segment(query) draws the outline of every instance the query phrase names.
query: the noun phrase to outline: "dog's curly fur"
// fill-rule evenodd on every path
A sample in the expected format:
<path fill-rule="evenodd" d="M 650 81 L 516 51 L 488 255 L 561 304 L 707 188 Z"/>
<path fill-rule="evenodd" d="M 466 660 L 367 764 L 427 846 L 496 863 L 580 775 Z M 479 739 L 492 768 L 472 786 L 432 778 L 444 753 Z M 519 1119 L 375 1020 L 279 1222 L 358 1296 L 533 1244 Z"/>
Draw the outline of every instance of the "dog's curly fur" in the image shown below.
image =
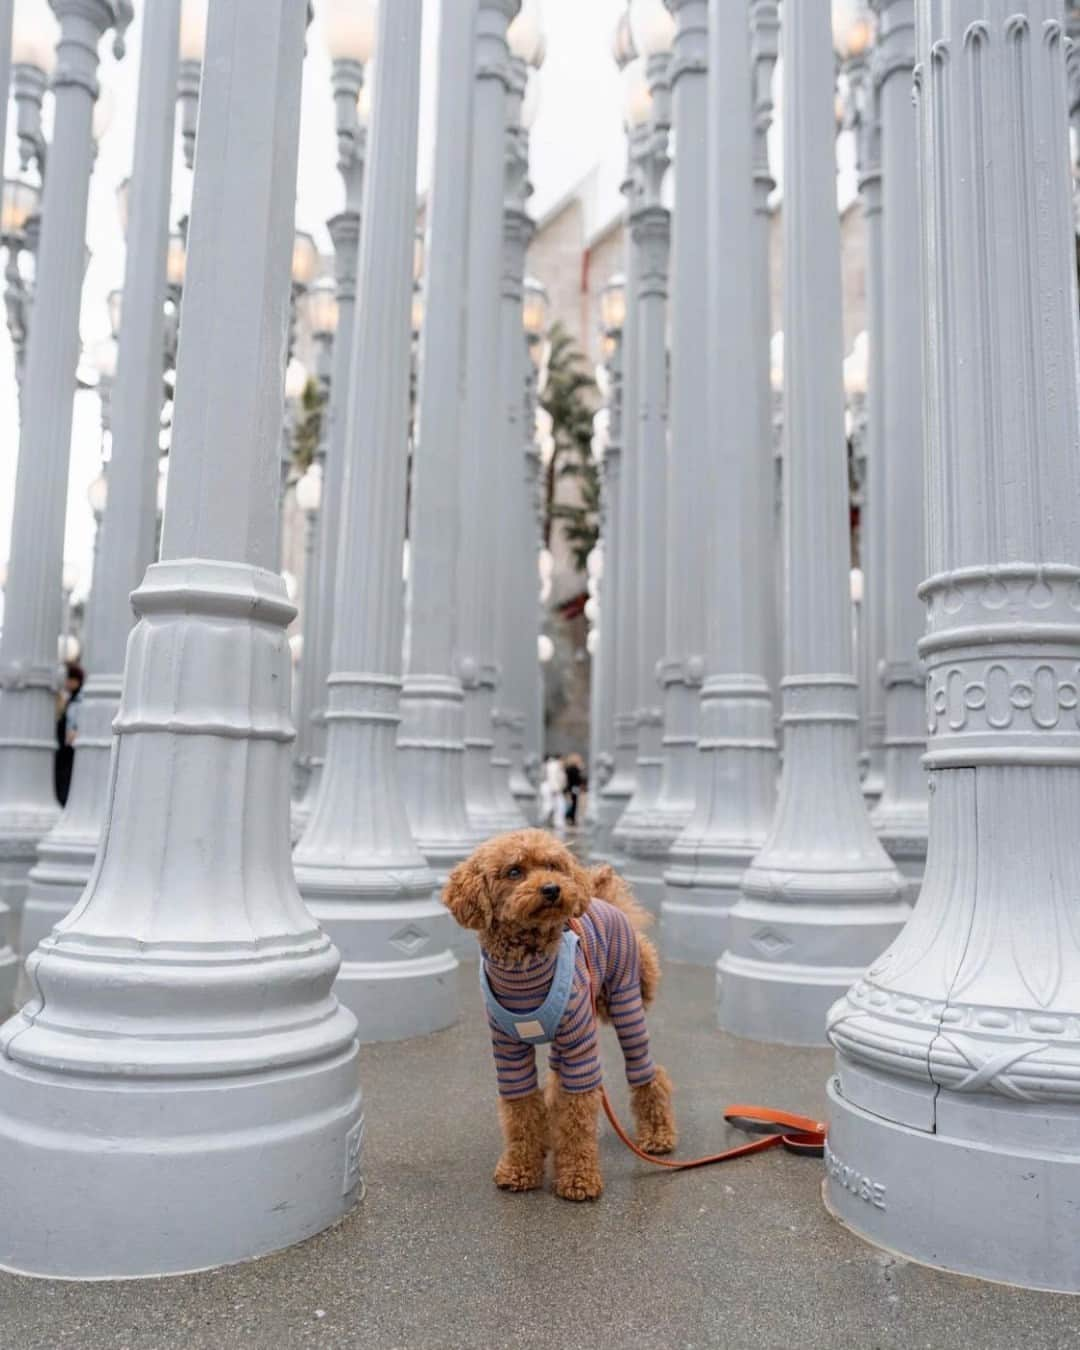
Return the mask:
<path fill-rule="evenodd" d="M 477 931 L 482 948 L 494 959 L 509 965 L 552 953 L 558 946 L 567 921 L 583 914 L 594 897 L 619 908 L 629 919 L 638 943 L 642 1002 L 647 1008 L 654 999 L 661 974 L 656 946 L 643 934 L 653 917 L 635 901 L 624 881 L 610 866 L 583 867 L 557 839 L 542 830 L 522 830 L 490 839 L 451 872 L 442 900 L 460 925 Z M 598 1199 L 603 1189 L 597 1144 L 601 1091 L 565 1092 L 555 1074 L 549 1074 L 543 1094 L 498 1101 L 504 1148 L 495 1171 L 495 1182 L 504 1189 L 523 1191 L 541 1186 L 548 1149 L 554 1150 L 555 1193 L 570 1200 Z M 677 1141 L 671 1079 L 659 1065 L 653 1080 L 630 1091 L 638 1145 L 649 1153 L 670 1153 Z M 554 880 L 561 888 L 557 906 L 541 896 L 541 888 Z M 601 1020 L 610 1020 L 603 991 L 596 1007 Z M 512 867 L 520 870 L 520 878 L 508 880 L 505 873 Z"/>

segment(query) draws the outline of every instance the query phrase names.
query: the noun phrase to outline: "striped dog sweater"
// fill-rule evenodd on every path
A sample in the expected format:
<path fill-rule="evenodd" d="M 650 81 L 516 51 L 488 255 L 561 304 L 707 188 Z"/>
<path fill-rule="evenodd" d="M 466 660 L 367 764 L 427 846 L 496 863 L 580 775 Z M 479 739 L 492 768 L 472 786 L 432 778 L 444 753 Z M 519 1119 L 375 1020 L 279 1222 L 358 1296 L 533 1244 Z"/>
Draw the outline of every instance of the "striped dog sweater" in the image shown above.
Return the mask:
<path fill-rule="evenodd" d="M 580 921 L 598 994 L 603 990 L 624 1057 L 627 1078 L 632 1087 L 651 1082 L 655 1074 L 641 996 L 638 943 L 632 926 L 621 909 L 595 898 Z M 549 1066 L 567 1092 L 583 1092 L 599 1088 L 602 1079 L 597 1022 L 592 1007 L 584 952 L 574 948 L 573 979 L 565 1010 L 550 1040 Z M 489 991 L 502 1008 L 519 1020 L 543 1008 L 556 975 L 559 951 L 518 966 L 497 965 L 485 952 L 482 964 Z M 490 1011 L 489 1020 L 500 1096 L 506 1099 L 521 1098 L 538 1089 L 534 1038 L 526 1042 L 510 1033 Z"/>

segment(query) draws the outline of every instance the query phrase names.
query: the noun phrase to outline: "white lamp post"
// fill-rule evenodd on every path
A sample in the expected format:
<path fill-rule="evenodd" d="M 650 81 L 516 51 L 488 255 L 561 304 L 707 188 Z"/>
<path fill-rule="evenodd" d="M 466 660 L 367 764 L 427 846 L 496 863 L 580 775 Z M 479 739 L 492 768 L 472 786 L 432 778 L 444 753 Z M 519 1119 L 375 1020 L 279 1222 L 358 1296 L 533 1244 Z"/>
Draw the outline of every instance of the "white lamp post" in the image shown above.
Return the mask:
<path fill-rule="evenodd" d="M 355 1020 L 332 997 L 338 955 L 301 904 L 292 879 L 286 839 L 290 668 L 285 628 L 293 613 L 270 563 L 277 515 L 274 490 L 280 385 L 266 376 L 278 363 L 287 310 L 287 275 L 299 128 L 304 9 L 289 0 L 236 0 L 212 7 L 202 103 L 206 127 L 195 177 L 169 504 L 161 553 L 133 598 L 139 621 L 130 639 L 110 774 L 108 819 L 92 881 L 75 911 L 41 944 L 28 963 L 32 987 L 44 992 L 0 1031 L 0 1142 L 6 1162 L 1 1262 L 28 1273 L 82 1278 L 158 1275 L 244 1260 L 303 1238 L 339 1219 L 359 1194 L 360 1111 Z M 116 1195 L 124 1194 L 124 1222 L 116 1222 Z M 61 1132 L 42 1130 L 42 1121 L 62 1121 Z M 164 264 L 165 226 L 161 221 L 159 267 Z"/>
<path fill-rule="evenodd" d="M 840 243 L 835 191 L 834 53 L 825 8 L 795 4 L 784 6 L 785 276 L 804 279 L 785 291 L 785 519 L 788 568 L 783 693 L 784 759 L 779 798 L 767 841 L 744 876 L 741 897 L 729 914 L 729 946 L 718 963 L 720 1026 L 750 1039 L 814 1045 L 824 1040 L 825 1014 L 837 988 L 874 960 L 908 918 L 902 882 L 872 830 L 858 780 L 857 692 L 851 647 L 848 479 L 843 422 Z"/>
<path fill-rule="evenodd" d="M 1014 1284 L 1078 1293 L 1080 1278 L 1072 1219 L 1080 1202 L 1080 1043 L 1077 1039 L 1080 939 L 1075 921 L 1080 869 L 1076 824 L 1080 816 L 1080 490 L 1077 304 L 1061 4 L 1056 0 L 1020 0 L 1004 7 L 981 0 L 917 0 L 914 47 L 921 187 L 928 577 L 921 589 L 929 619 L 920 652 L 926 664 L 930 845 L 920 897 L 908 927 L 829 1014 L 839 1073 L 830 1088 L 827 1202 L 846 1224 L 888 1249 L 943 1268 Z"/>
<path fill-rule="evenodd" d="M 917 591 L 924 564 L 923 455 L 923 385 L 921 335 L 921 298 L 912 281 L 920 269 L 920 227 L 918 208 L 916 126 L 911 114 L 910 93 L 914 64 L 914 0 L 879 0 L 880 21 L 877 62 L 881 123 L 883 312 L 880 318 L 882 374 L 887 376 L 876 479 L 886 508 L 874 521 L 884 528 L 884 641 L 882 675 L 885 717 L 883 790 L 873 814 L 874 825 L 887 849 L 916 892 L 925 866 L 928 824 L 928 796 L 922 759 L 926 746 L 925 684 L 916 649 L 925 628 L 925 612 Z"/>
<path fill-rule="evenodd" d="M 635 42 L 645 64 L 648 100 L 640 99 L 632 82 L 629 93 L 628 117 L 649 113 L 640 128 L 629 222 L 637 288 L 637 338 L 636 401 L 627 411 L 637 427 L 638 513 L 628 539 L 638 556 L 636 684 L 637 755 L 635 790 L 612 836 L 637 898 L 658 913 L 662 891 L 661 864 L 673 837 L 667 822 L 656 820 L 661 786 L 663 718 L 656 672 L 665 648 L 665 582 L 669 456 L 667 452 L 668 364 L 667 360 L 668 286 L 671 228 L 670 212 L 662 205 L 661 190 L 669 159 L 671 52 L 675 23 L 661 0 L 636 0 L 629 10 Z"/>
<path fill-rule="evenodd" d="M 481 838 L 520 826 L 524 820 L 509 791 L 507 776 L 493 769 L 494 740 L 493 713 L 498 704 L 497 646 L 492 619 L 497 603 L 496 569 L 491 566 L 491 522 L 497 519 L 501 456 L 505 454 L 500 404 L 491 396 L 500 379 L 500 267 L 503 218 L 505 148 L 510 65 L 506 36 L 508 24 L 518 13 L 519 0 L 479 0 L 474 58 L 473 141 L 470 181 L 471 202 L 468 240 L 469 320 L 466 338 L 464 451 L 458 487 L 460 516 L 456 664 L 465 695 L 465 776 L 466 808 L 473 833 Z"/>
<path fill-rule="evenodd" d="M 749 113 L 752 87 L 744 12 L 722 0 L 713 0 L 709 13 L 709 110 L 710 144 L 709 217 L 712 229 L 708 297 L 711 474 L 707 478 L 710 524 L 705 596 L 707 619 L 706 678 L 701 692 L 700 741 L 694 815 L 672 846 L 662 914 L 662 944 L 667 957 L 711 966 L 728 946 L 728 914 L 739 897 L 743 872 L 765 841 L 774 808 L 777 762 L 772 699 L 767 680 L 770 655 L 768 618 L 772 599 L 772 465 L 760 441 L 761 382 L 767 389 L 761 357 L 747 337 L 760 337 L 755 292 L 754 145 Z"/>
<path fill-rule="evenodd" d="M 291 828 L 293 841 L 300 838 L 310 819 L 319 792 L 325 755 L 327 690 L 334 622 L 340 511 L 346 449 L 346 413 L 351 365 L 369 108 L 363 96 L 371 91 L 372 45 L 361 11 L 375 9 L 370 0 L 337 0 L 319 10 L 323 18 L 344 4 L 355 21 L 351 46 L 342 41 L 343 28 L 335 27 L 329 52 L 331 63 L 339 169 L 345 192 L 345 208 L 327 222 L 335 253 L 335 282 L 338 311 L 334 341 L 329 403 L 324 412 L 327 440 L 318 553 L 318 618 L 304 665 L 312 690 L 308 760 L 310 768 L 304 796 L 292 805 Z"/>
<path fill-rule="evenodd" d="M 706 362 L 705 308 L 700 302 L 700 285 L 708 270 L 707 129 L 708 14 L 706 0 L 670 0 L 677 23 L 671 67 L 672 120 L 677 141 L 672 240 L 671 420 L 665 525 L 665 648 L 659 673 L 663 691 L 661 783 L 650 817 L 651 855 L 638 883 L 643 886 L 643 899 L 658 913 L 663 893 L 662 870 L 671 844 L 690 819 L 695 800 L 696 754 L 700 687 L 704 676 L 705 612 L 701 587 L 687 586 L 685 578 L 705 573 L 705 544 L 710 528 L 704 505 L 710 471 L 708 448 L 702 433 L 707 423 L 709 378 Z"/>
<path fill-rule="evenodd" d="M 531 416 L 531 398 L 527 396 L 527 365 L 533 374 L 523 325 L 543 323 L 546 298 L 531 292 L 526 312 L 525 257 L 534 229 L 525 207 L 532 188 L 528 180 L 529 132 L 524 119 L 529 78 L 544 59 L 545 43 L 535 0 L 527 0 L 507 31 L 510 73 L 506 113 L 506 164 L 502 237 L 502 267 L 500 297 L 500 370 L 498 385 L 504 400 L 498 466 L 501 510 L 497 517 L 496 654 L 500 682 L 493 717 L 492 774 L 508 808 L 530 822 L 536 818 L 536 790 L 524 774 L 525 705 L 538 702 L 538 667 L 526 658 L 536 629 L 529 549 L 521 544 L 536 532 L 522 422 Z M 543 332 L 534 334 L 536 346 L 543 340 Z"/>
<path fill-rule="evenodd" d="M 602 319 L 611 335 L 618 326 L 621 336 L 617 340 L 621 405 L 625 413 L 619 420 L 620 437 L 614 435 L 608 453 L 613 455 L 609 471 L 612 521 L 611 537 L 619 542 L 612 554 L 612 610 L 618 615 L 612 643 L 614 674 L 614 770 L 601 791 L 591 855 L 600 861 L 612 855 L 614 830 L 634 792 L 636 782 L 638 682 L 638 568 L 637 527 L 638 507 L 637 418 L 629 414 L 637 405 L 638 362 L 637 331 L 638 263 L 628 219 L 634 204 L 637 159 L 651 113 L 651 97 L 642 59 L 637 57 L 627 14 L 616 25 L 612 56 L 622 72 L 629 163 L 622 189 L 627 202 L 625 280 L 622 291 L 605 292 L 601 300 L 623 310 L 621 326 Z"/>
<path fill-rule="evenodd" d="M 321 784 L 310 821 L 293 855 L 297 879 L 308 907 L 341 948 L 344 960 L 337 984 L 339 996 L 357 1014 L 365 1041 L 397 1040 L 448 1026 L 457 1016 L 456 960 L 448 948 L 453 922 L 435 894 L 435 879 L 413 839 L 399 785 L 396 747 L 404 606 L 401 582 L 403 523 L 406 489 L 408 391 L 422 0 L 396 0 L 381 10 L 378 37 L 380 77 L 373 109 L 369 209 L 362 237 L 360 282 L 363 304 L 357 312 L 345 443 L 349 456 L 342 507 L 327 718 L 327 744 Z"/>
<path fill-rule="evenodd" d="M 36 846 L 59 817 L 53 784 L 57 636 L 61 630 L 61 580 L 66 491 L 79 338 L 78 324 L 85 251 L 87 198 L 92 159 L 92 108 L 97 91 L 98 43 L 106 28 L 126 22 L 131 12 L 118 0 L 53 0 L 61 27 L 60 58 L 54 79 L 55 119 L 49 171 L 45 181 L 32 328 L 27 353 L 10 557 L 10 580 L 0 646 L 0 1008 L 9 1004 L 15 967 L 4 954 L 2 929 L 11 934 L 11 914 L 17 929 Z"/>
<path fill-rule="evenodd" d="M 600 607 L 598 646 L 593 659 L 588 820 L 591 851 L 601 854 L 610 846 L 610 830 L 605 819 L 603 794 L 615 770 L 615 725 L 617 636 L 624 620 L 619 601 L 621 551 L 626 545 L 620 528 L 619 501 L 623 415 L 622 338 L 627 312 L 626 279 L 620 272 L 611 278 L 600 293 L 600 315 L 604 344 L 608 386 L 607 403 L 608 417 L 601 458 L 601 541 L 603 561 L 602 574 L 596 577 Z M 599 448 L 594 440 L 594 457 Z"/>

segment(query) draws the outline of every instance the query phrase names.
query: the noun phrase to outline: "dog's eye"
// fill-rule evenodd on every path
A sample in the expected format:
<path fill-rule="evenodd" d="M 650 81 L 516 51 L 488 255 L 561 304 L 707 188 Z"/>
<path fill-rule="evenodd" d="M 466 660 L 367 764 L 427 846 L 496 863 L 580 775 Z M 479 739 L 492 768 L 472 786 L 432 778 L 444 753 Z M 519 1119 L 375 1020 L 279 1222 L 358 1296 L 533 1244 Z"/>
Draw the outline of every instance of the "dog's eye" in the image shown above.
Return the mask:
<path fill-rule="evenodd" d="M 523 869 L 519 866 L 515 865 L 508 868 L 505 874 L 508 879 L 515 880 L 520 879 L 524 876 Z"/>

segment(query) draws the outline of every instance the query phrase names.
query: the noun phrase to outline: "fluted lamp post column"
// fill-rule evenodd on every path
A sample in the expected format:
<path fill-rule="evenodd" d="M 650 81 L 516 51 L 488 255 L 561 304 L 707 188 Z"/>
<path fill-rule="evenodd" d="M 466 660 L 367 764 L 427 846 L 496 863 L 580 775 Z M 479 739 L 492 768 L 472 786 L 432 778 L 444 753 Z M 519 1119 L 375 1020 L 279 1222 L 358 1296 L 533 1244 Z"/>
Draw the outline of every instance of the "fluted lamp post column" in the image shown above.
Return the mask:
<path fill-rule="evenodd" d="M 309 773 L 304 796 L 291 807 L 291 836 L 298 841 L 309 821 L 321 786 L 326 740 L 327 679 L 330 673 L 341 502 L 344 481 L 346 413 L 351 365 L 367 134 L 365 73 L 374 48 L 375 0 L 325 0 L 320 14 L 331 64 L 339 170 L 345 190 L 345 208 L 327 222 L 335 253 L 334 274 L 338 312 L 334 341 L 329 403 L 323 415 L 328 422 L 327 454 L 322 488 L 320 544 L 318 558 L 318 618 L 315 643 L 309 644 L 304 659 L 313 692 L 310 730 Z"/>
<path fill-rule="evenodd" d="M 644 55 L 650 112 L 643 125 L 644 143 L 638 162 L 638 187 L 628 221 L 636 257 L 637 298 L 637 359 L 636 404 L 629 410 L 636 423 L 638 510 L 629 545 L 637 550 L 637 756 L 635 791 L 612 835 L 627 877 L 638 899 L 655 911 L 659 911 L 663 863 L 673 836 L 662 820 L 657 827 L 657 807 L 661 787 L 663 718 L 657 672 L 665 647 L 666 506 L 668 465 L 667 377 L 668 277 L 671 236 L 670 212 L 662 204 L 661 189 L 669 161 L 667 153 L 670 122 L 670 56 L 675 24 L 661 0 L 634 0 L 630 12 L 636 47 Z"/>
<path fill-rule="evenodd" d="M 520 520 L 509 563 L 514 575 L 513 588 L 518 600 L 511 619 L 507 657 L 516 706 L 520 709 L 511 743 L 511 790 L 527 820 L 535 824 L 539 817 L 538 786 L 541 778 L 544 744 L 543 691 L 536 639 L 541 621 L 537 598 L 536 548 L 522 546 L 521 541 L 531 539 L 539 546 L 541 539 L 539 506 L 539 456 L 536 435 L 536 418 L 549 321 L 550 301 L 544 285 L 536 279 L 525 276 L 522 318 L 524 333 L 524 377 L 520 386 L 524 411 L 518 436 L 521 458 L 517 462 L 522 472 L 522 485 L 511 499 Z M 530 76 L 530 89 L 538 77 Z"/>
<path fill-rule="evenodd" d="M 622 74 L 624 87 L 624 122 L 627 134 L 627 170 L 622 189 L 627 204 L 625 234 L 625 281 L 620 299 L 624 310 L 621 325 L 621 451 L 617 453 L 612 502 L 617 522 L 612 532 L 620 542 L 610 570 L 617 621 L 613 641 L 614 693 L 614 768 L 601 792 L 598 807 L 598 828 L 591 852 L 596 861 L 615 858 L 614 830 L 635 792 L 637 767 L 638 648 L 638 569 L 641 562 L 637 545 L 638 495 L 637 428 L 638 348 L 638 260 L 629 220 L 638 191 L 637 159 L 647 132 L 646 123 L 651 113 L 651 102 L 642 59 L 637 56 L 628 14 L 622 15 L 616 28 L 612 54 Z M 618 307 L 617 292 L 611 292 L 609 301 Z"/>
<path fill-rule="evenodd" d="M 834 42 L 847 71 L 852 94 L 849 115 L 855 133 L 858 185 L 865 231 L 867 318 L 870 365 L 867 382 L 865 424 L 866 448 L 865 502 L 861 518 L 861 563 L 864 579 L 860 621 L 859 677 L 861 689 L 865 767 L 862 786 L 867 803 L 877 804 L 885 784 L 885 694 L 880 667 L 885 648 L 885 617 L 888 592 L 885 563 L 887 522 L 890 506 L 885 474 L 887 381 L 889 377 L 885 351 L 884 255 L 880 91 L 871 44 L 874 34 L 871 20 L 863 0 L 847 0 L 845 5 L 833 7 Z M 917 398 L 911 413 L 922 415 Z"/>
<path fill-rule="evenodd" d="M 410 576 L 411 633 L 402 695 L 398 750 L 403 795 L 415 840 L 440 884 L 453 866 L 470 852 L 475 841 L 465 808 L 464 765 L 464 694 L 454 664 L 457 605 L 456 583 L 459 549 L 457 497 L 461 473 L 463 413 L 467 280 L 461 260 L 467 254 L 469 227 L 470 122 L 472 110 L 476 0 L 451 0 L 442 6 L 439 39 L 438 108 L 434 168 L 429 207 L 420 362 L 418 428 L 411 499 Z M 469 949 L 463 936 L 459 949 Z"/>
<path fill-rule="evenodd" d="M 610 831 L 601 808 L 602 793 L 613 775 L 615 764 L 615 713 L 617 632 L 622 621 L 618 589 L 620 550 L 624 547 L 618 514 L 623 412 L 622 383 L 622 330 L 626 315 L 625 276 L 617 272 L 600 292 L 600 309 L 607 380 L 607 428 L 603 440 L 601 459 L 594 434 L 594 455 L 600 460 L 601 490 L 600 546 L 602 559 L 596 589 L 599 608 L 598 645 L 593 658 L 593 691 L 590 753 L 588 822 L 590 829 L 590 852 L 599 852 L 610 846 Z"/>
<path fill-rule="evenodd" d="M 308 1236 L 340 1218 L 358 1196 L 361 1125 L 355 1020 L 332 996 L 338 954 L 304 908 L 293 882 L 286 836 L 290 747 L 288 623 L 293 615 L 280 577 L 270 571 L 277 517 L 276 478 L 305 15 L 295 0 L 237 0 L 211 8 L 201 114 L 216 133 L 199 139 L 163 554 L 138 588 L 110 774 L 108 818 L 93 877 L 80 902 L 27 961 L 32 1001 L 0 1030 L 0 1141 L 5 1163 L 0 1264 L 32 1274 L 81 1278 L 146 1276 L 206 1268 L 249 1258 Z"/>
<path fill-rule="evenodd" d="M 78 321 L 84 265 L 88 186 L 93 157 L 92 112 L 97 90 L 98 44 L 105 30 L 130 16 L 119 0 L 53 0 L 61 28 L 54 80 L 54 131 L 45 183 L 34 305 L 25 376 L 4 627 L 0 641 L 0 1009 L 10 1005 L 15 966 L 9 943 L 16 942 L 29 873 L 38 843 L 59 819 L 53 781 L 57 639 L 61 625 L 61 579 L 68 468 L 79 338 Z"/>
<path fill-rule="evenodd" d="M 672 118 L 676 139 L 675 195 L 672 228 L 671 426 L 667 476 L 665 646 L 660 673 L 663 696 L 662 776 L 651 824 L 655 862 L 644 898 L 658 913 L 663 896 L 663 870 L 670 847 L 691 818 L 695 803 L 700 692 L 705 672 L 705 609 L 701 585 L 687 583 L 704 575 L 706 540 L 712 527 L 704 507 L 711 470 L 707 428 L 709 399 L 705 307 L 701 302 L 701 286 L 709 266 L 707 186 L 708 179 L 707 120 L 708 21 L 707 0 L 667 0 L 677 22 L 671 64 Z"/>
<path fill-rule="evenodd" d="M 917 591 L 924 562 L 923 442 L 923 381 L 920 294 L 912 282 L 920 270 L 916 129 L 909 96 L 914 65 L 914 0 L 878 0 L 879 32 L 874 72 L 880 91 L 884 217 L 882 258 L 884 310 L 880 327 L 887 384 L 877 480 L 884 499 L 885 567 L 884 663 L 883 672 L 885 719 L 883 792 L 872 816 L 877 833 L 915 892 L 922 877 L 927 851 L 928 795 L 922 757 L 926 747 L 925 682 L 916 649 L 925 629 L 925 613 Z"/>
<path fill-rule="evenodd" d="M 174 124 L 173 86 L 177 69 L 178 0 L 166 0 L 145 15 L 143 24 L 133 177 L 136 191 L 131 199 L 123 295 L 123 323 L 113 322 L 117 337 L 108 341 L 99 370 L 103 426 L 112 428 L 112 447 L 105 512 L 88 609 L 87 681 L 82 694 L 78 746 L 68 799 L 60 819 L 39 844 L 37 863 L 30 874 L 21 941 L 24 956 L 72 909 L 89 880 L 107 812 L 112 728 L 120 706 L 125 653 L 132 617 L 130 598 L 155 554 L 155 510 Z"/>
<path fill-rule="evenodd" d="M 1015 1284 L 1080 1293 L 1073 1217 L 1080 1202 L 1080 1042 L 1080 938 L 1075 921 L 1080 879 L 1080 490 L 1077 302 L 1061 4 L 1056 0 L 963 0 L 948 6 L 917 0 L 915 50 L 923 232 L 928 578 L 921 589 L 930 622 L 920 650 L 927 668 L 928 768 L 931 774 L 930 847 L 919 903 L 904 932 L 830 1013 L 830 1038 L 838 1053 L 830 1110 L 826 1202 L 855 1230 L 889 1249 L 944 1268 Z"/>
<path fill-rule="evenodd" d="M 779 710 L 781 667 L 781 541 L 777 523 L 779 511 L 774 396 L 771 379 L 772 297 L 773 290 L 771 198 L 776 186 L 770 163 L 769 135 L 774 119 L 773 81 L 779 54 L 780 9 L 777 0 L 750 0 L 750 18 L 753 148 L 755 323 L 753 334 L 753 387 L 757 404 L 756 436 L 759 454 L 769 466 L 771 511 L 759 524 L 765 532 L 766 546 L 758 555 L 764 569 L 757 592 L 763 597 L 766 651 L 766 676 L 773 702 L 775 733 Z"/>
<path fill-rule="evenodd" d="M 835 192 L 834 58 L 828 10 L 822 6 L 790 4 L 784 6 L 785 276 L 802 280 L 785 288 L 785 526 L 787 570 L 783 696 L 784 760 L 779 799 L 768 839 L 744 876 L 741 896 L 729 914 L 729 947 L 718 963 L 719 1023 L 724 1029 L 755 1040 L 817 1045 L 824 1040 L 825 1015 L 837 988 L 849 983 L 885 948 L 908 916 L 901 879 L 872 830 L 858 779 L 857 687 L 852 666 L 848 484 L 843 421 L 840 244 Z"/>
<path fill-rule="evenodd" d="M 470 211 L 467 265 L 469 287 L 463 464 L 459 487 L 460 514 L 457 645 L 457 668 L 465 694 L 465 776 L 466 806 L 473 834 L 481 839 L 524 824 L 524 818 L 510 793 L 507 775 L 493 768 L 494 739 L 493 712 L 497 708 L 499 677 L 493 615 L 497 601 L 497 582 L 492 561 L 492 522 L 499 515 L 498 486 L 504 443 L 500 400 L 491 396 L 500 379 L 500 266 L 503 219 L 505 149 L 510 68 L 506 29 L 520 8 L 519 0 L 479 0 L 475 48 Z"/>
<path fill-rule="evenodd" d="M 312 817 L 293 855 L 297 881 L 310 910 L 343 951 L 337 995 L 357 1013 L 364 1041 L 396 1040 L 446 1027 L 457 1017 L 456 960 L 449 948 L 453 922 L 435 894 L 436 881 L 413 837 L 399 783 L 396 745 L 404 608 L 401 577 L 405 509 L 421 16 L 422 0 L 398 0 L 380 10 L 370 164 L 370 200 L 361 242 L 360 290 L 363 300 L 356 317 L 345 445 L 348 455 L 341 515 L 331 674 L 328 681 L 326 762 Z"/>
<path fill-rule="evenodd" d="M 535 0 L 526 0 L 507 31 L 510 79 L 508 93 L 500 303 L 500 374 L 498 387 L 503 400 L 498 468 L 502 509 L 497 515 L 496 654 L 500 685 L 493 717 L 494 736 L 493 773 L 515 804 L 523 822 L 535 820 L 536 792 L 524 775 L 524 714 L 529 692 L 529 669 L 537 670 L 532 550 L 522 544 L 535 534 L 522 426 L 526 412 L 525 269 L 526 253 L 535 229 L 525 207 L 533 186 L 528 182 L 529 132 L 539 93 L 535 75 L 545 57 L 545 41 Z"/>
<path fill-rule="evenodd" d="M 689 823 L 672 846 L 662 914 L 662 945 L 668 958 L 712 965 L 728 946 L 728 914 L 739 898 L 742 874 L 764 843 L 773 816 L 777 764 L 772 697 L 767 678 L 771 647 L 773 472 L 760 437 L 760 400 L 746 397 L 765 372 L 751 339 L 761 336 L 757 320 L 751 73 L 745 13 L 725 0 L 712 0 L 709 15 L 709 217 L 711 228 L 708 310 L 711 470 L 707 478 L 710 521 L 704 593 L 707 616 L 706 677 L 701 696 L 696 807 Z"/>

